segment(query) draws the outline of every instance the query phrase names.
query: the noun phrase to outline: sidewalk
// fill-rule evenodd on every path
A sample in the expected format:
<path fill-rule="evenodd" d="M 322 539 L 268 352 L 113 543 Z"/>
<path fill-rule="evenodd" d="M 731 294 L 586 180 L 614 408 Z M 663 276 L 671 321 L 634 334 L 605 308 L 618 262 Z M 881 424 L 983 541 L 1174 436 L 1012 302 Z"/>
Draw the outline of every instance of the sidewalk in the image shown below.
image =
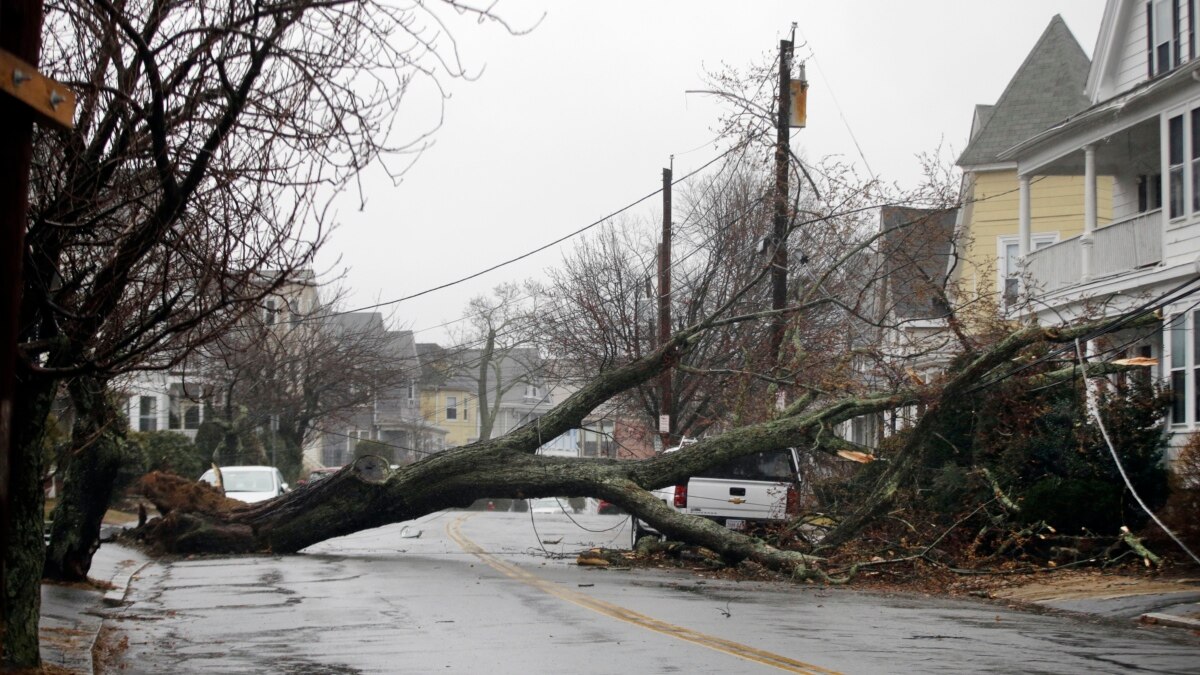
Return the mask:
<path fill-rule="evenodd" d="M 1107 575 L 1096 572 L 1072 576 L 1055 577 L 1049 574 L 1045 579 L 997 590 L 991 593 L 992 597 L 1022 601 L 1057 609 L 1118 619 L 1140 620 L 1144 623 L 1166 625 L 1200 631 L 1200 579 L 1188 578 L 1167 580 L 1126 576 Z"/>
<path fill-rule="evenodd" d="M 67 586 L 63 585 L 43 584 L 41 591 L 41 614 L 39 627 L 40 649 L 43 663 L 61 668 L 70 673 L 93 674 L 92 651 L 103 622 L 103 610 L 122 603 L 132 576 L 150 560 L 138 551 L 113 543 L 104 543 L 95 553 L 89 575 L 92 580 L 112 583 L 111 590 L 104 591 L 80 584 Z"/>

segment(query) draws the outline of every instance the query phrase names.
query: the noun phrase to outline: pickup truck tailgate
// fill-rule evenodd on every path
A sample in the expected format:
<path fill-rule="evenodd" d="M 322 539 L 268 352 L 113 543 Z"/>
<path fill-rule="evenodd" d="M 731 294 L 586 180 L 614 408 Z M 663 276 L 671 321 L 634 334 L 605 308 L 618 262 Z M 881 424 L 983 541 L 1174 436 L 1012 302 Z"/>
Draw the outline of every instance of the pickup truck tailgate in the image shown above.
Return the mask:
<path fill-rule="evenodd" d="M 751 520 L 779 520 L 785 518 L 788 484 L 784 482 L 773 483 L 758 481 L 693 477 L 689 480 L 686 513 L 709 517 Z"/>

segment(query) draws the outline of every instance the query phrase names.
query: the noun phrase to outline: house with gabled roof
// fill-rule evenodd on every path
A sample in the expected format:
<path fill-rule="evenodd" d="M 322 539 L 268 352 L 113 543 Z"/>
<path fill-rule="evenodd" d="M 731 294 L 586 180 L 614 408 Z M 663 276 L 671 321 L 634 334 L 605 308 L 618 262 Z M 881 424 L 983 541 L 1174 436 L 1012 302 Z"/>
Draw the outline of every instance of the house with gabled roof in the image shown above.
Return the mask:
<path fill-rule="evenodd" d="M 1083 92 L 1088 105 L 999 153 L 999 159 L 1015 165 L 1018 179 L 1020 256 L 1024 268 L 1022 294 L 1031 301 L 1023 315 L 1050 324 L 1085 316 L 1118 315 L 1132 310 L 1160 308 L 1165 320 L 1150 332 L 1126 331 L 1092 347 L 1104 354 L 1148 356 L 1159 361 L 1154 371 L 1170 386 L 1174 397 L 1171 414 L 1172 447 L 1178 447 L 1200 424 L 1200 295 L 1196 292 L 1200 267 L 1200 60 L 1197 46 L 1200 23 L 1196 0 L 1108 0 Z M 1081 233 L 1039 250 L 1035 246 L 1031 212 L 1045 177 L 1070 177 L 1083 180 L 1084 192 L 1072 210 Z M 1112 176 L 1112 220 L 1106 224 L 1100 203 L 1105 176 Z"/>
<path fill-rule="evenodd" d="M 390 366 L 398 372 L 412 374 L 407 378 L 398 378 L 390 384 L 372 390 L 366 402 L 331 417 L 317 431 L 306 454 L 318 456 L 323 466 L 341 466 L 353 460 L 358 452 L 358 444 L 364 441 L 374 442 L 370 452 L 387 456 L 395 464 L 410 463 L 428 454 L 443 450 L 446 446 L 447 431 L 422 416 L 419 384 L 421 365 L 412 330 L 388 331 L 380 313 L 339 313 L 331 318 L 335 331 L 350 335 L 378 335 L 391 361 Z"/>
<path fill-rule="evenodd" d="M 956 163 L 963 171 L 961 198 L 963 203 L 957 228 L 957 263 L 950 276 L 956 303 L 968 316 L 989 317 L 1016 301 L 1021 271 L 1018 261 L 1023 254 L 1019 232 L 1019 188 L 1016 162 L 1002 153 L 1091 104 L 1083 92 L 1091 63 L 1062 18 L 1055 15 L 994 104 L 979 105 L 974 109 L 969 141 Z M 1029 203 L 1029 250 L 1051 246 L 1082 232 L 1080 204 L 1085 190 L 1083 178 L 1075 174 L 1038 175 L 1035 196 Z M 1108 222 L 1111 201 L 1111 180 L 1102 176 L 1095 181 L 1097 222 Z"/>

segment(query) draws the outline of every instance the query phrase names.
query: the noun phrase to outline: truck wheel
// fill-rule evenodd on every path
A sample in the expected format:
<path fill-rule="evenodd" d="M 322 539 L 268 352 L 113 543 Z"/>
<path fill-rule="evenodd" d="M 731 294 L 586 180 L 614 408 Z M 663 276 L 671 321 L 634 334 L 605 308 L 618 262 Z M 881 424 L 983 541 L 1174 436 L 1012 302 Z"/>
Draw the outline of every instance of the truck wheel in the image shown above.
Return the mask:
<path fill-rule="evenodd" d="M 637 542 L 644 536 L 650 536 L 654 534 L 646 529 L 643 525 L 641 521 L 636 518 L 632 518 L 632 539 L 631 548 L 636 547 Z"/>

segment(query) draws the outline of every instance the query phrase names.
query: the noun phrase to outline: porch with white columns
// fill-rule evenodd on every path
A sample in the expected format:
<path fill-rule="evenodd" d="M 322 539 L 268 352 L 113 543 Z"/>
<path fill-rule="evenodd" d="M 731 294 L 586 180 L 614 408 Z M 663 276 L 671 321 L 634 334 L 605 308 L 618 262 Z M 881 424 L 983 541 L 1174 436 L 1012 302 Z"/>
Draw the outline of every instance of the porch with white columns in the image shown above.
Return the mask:
<path fill-rule="evenodd" d="M 1084 149 L 1085 170 L 1084 183 L 1084 227 L 1080 238 L 1081 252 L 1080 268 L 1081 272 L 1081 281 L 1085 283 L 1093 279 L 1093 252 L 1097 219 L 1097 180 L 1095 164 L 1095 149 L 1093 145 L 1086 145 Z"/>

